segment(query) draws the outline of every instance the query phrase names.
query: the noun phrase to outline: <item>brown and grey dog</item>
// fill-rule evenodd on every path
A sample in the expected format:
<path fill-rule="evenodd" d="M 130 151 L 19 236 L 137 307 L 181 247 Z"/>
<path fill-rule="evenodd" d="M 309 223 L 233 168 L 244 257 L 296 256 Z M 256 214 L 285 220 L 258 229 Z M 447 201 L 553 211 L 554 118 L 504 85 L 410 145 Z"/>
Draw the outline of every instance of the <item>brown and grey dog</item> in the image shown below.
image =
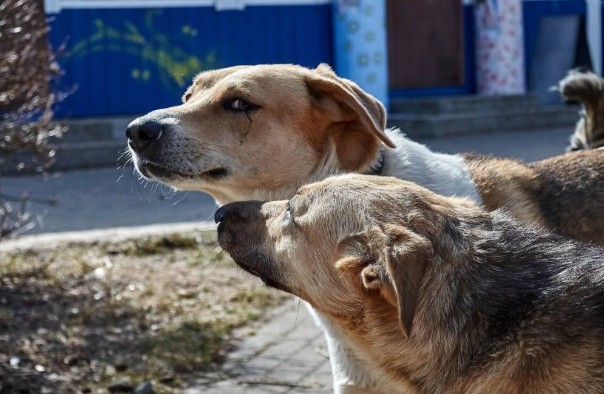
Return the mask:
<path fill-rule="evenodd" d="M 415 182 L 441 195 L 467 197 L 490 211 L 504 206 L 515 218 L 525 223 L 535 223 L 564 235 L 604 245 L 604 151 L 589 151 L 574 153 L 527 165 L 513 160 L 480 156 L 439 154 L 406 138 L 398 130 L 386 129 L 386 112 L 381 104 L 351 81 L 339 77 L 325 64 L 313 70 L 293 65 L 261 65 L 234 67 L 200 73 L 186 92 L 181 105 L 154 111 L 133 121 L 127 130 L 132 157 L 138 171 L 147 178 L 160 181 L 180 189 L 201 191 L 210 194 L 220 204 L 244 200 L 270 200 L 290 198 L 300 186 L 338 174 L 352 172 L 393 176 Z M 366 383 L 365 374 L 334 331 L 325 323 L 336 391 Z"/>
<path fill-rule="evenodd" d="M 583 108 L 580 119 L 570 140 L 569 151 L 591 149 L 599 148 L 604 146 L 604 79 L 592 72 L 576 70 L 571 70 L 566 77 L 559 82 L 556 88 L 565 99 L 578 102 L 582 104 Z"/>
<path fill-rule="evenodd" d="M 303 298 L 342 332 L 341 339 L 370 374 L 372 385 L 357 387 L 358 392 L 484 393 L 489 392 L 520 393 L 604 393 L 604 249 L 574 242 L 539 229 L 520 226 L 503 211 L 485 212 L 467 199 L 443 197 L 415 184 L 393 178 L 349 174 L 335 177 L 300 188 L 289 201 L 231 203 L 216 212 L 220 244 L 240 266 L 269 285 Z"/>

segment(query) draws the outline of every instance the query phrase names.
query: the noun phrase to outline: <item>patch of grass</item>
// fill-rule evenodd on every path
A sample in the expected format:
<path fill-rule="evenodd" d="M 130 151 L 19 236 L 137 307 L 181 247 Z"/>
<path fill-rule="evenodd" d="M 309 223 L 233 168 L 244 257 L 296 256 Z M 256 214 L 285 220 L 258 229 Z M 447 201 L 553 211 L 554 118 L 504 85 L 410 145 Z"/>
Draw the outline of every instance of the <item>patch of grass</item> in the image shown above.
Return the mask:
<path fill-rule="evenodd" d="M 109 255 L 120 254 L 130 256 L 143 256 L 169 253 L 171 251 L 177 249 L 181 250 L 186 249 L 196 249 L 204 246 L 204 238 L 200 235 L 194 235 L 172 234 L 168 236 L 158 236 L 146 237 L 128 240 L 120 243 L 114 244 L 111 243 L 103 245 Z"/>
<path fill-rule="evenodd" d="M 227 337 L 233 327 L 224 321 L 209 322 L 191 321 L 184 321 L 177 326 L 151 335 L 142 340 L 139 346 L 140 351 L 146 355 L 148 362 L 152 362 L 161 367 L 170 367 L 177 372 L 198 370 L 208 367 L 211 362 L 215 362 L 223 345 L 223 338 Z"/>
<path fill-rule="evenodd" d="M 0 309 L 0 327 L 2 327 L 6 325 L 10 320 L 12 318 L 12 314 L 10 310 L 9 309 L 1 308 Z"/>
<path fill-rule="evenodd" d="M 261 316 L 263 311 L 285 299 L 280 293 L 268 290 L 259 281 L 243 272 L 217 247 L 213 231 L 93 245 L 72 245 L 53 251 L 31 251 L 10 255 L 0 269 L 0 371 L 7 386 L 0 380 L 0 392 L 6 387 L 21 387 L 25 383 L 31 392 L 66 393 L 106 393 L 109 385 L 117 381 L 129 381 L 134 385 L 151 380 L 156 393 L 173 393 L 202 371 L 214 371 L 229 346 L 233 329 Z"/>

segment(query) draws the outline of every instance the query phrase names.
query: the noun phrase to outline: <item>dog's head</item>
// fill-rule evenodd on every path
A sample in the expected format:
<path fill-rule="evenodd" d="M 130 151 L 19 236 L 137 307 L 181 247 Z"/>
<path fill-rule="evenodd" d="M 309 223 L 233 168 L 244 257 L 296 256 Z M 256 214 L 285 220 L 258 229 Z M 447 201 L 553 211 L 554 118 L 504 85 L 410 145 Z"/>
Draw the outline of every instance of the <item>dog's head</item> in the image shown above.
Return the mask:
<path fill-rule="evenodd" d="M 458 227 L 460 216 L 481 215 L 479 209 L 467 201 L 444 198 L 412 183 L 385 177 L 354 175 L 344 175 L 301 187 L 290 200 L 270 202 L 239 202 L 226 205 L 217 212 L 219 242 L 241 267 L 260 278 L 267 284 L 299 296 L 324 313 L 349 323 L 363 321 L 366 313 L 385 313 L 396 319 L 397 313 L 404 332 L 409 335 L 417 306 L 422 297 L 421 287 L 430 265 L 439 259 L 455 265 L 468 248 Z"/>
<path fill-rule="evenodd" d="M 581 117 L 570 140 L 570 146 L 566 149 L 570 151 L 592 149 L 598 148 L 604 146 L 604 79 L 592 72 L 581 70 L 571 70 L 566 77 L 559 82 L 556 88 L 566 100 L 580 102 L 583 107 L 583 112 Z"/>
<path fill-rule="evenodd" d="M 364 172 L 368 169 L 382 142 L 393 148 L 393 144 L 385 134 L 386 114 L 382 104 L 351 81 L 339 77 L 325 64 L 313 70 L 293 65 L 259 65 L 255 66 L 240 66 L 205 72 L 198 75 L 185 93 L 182 105 L 154 111 L 133 121 L 126 132 L 134 163 L 139 172 L 147 178 L 158 180 L 180 189 L 201 190 L 224 202 L 268 196 L 289 196 L 301 185 L 307 183 L 328 165 L 331 172 L 348 171 Z M 266 193 L 257 194 L 258 189 Z"/>

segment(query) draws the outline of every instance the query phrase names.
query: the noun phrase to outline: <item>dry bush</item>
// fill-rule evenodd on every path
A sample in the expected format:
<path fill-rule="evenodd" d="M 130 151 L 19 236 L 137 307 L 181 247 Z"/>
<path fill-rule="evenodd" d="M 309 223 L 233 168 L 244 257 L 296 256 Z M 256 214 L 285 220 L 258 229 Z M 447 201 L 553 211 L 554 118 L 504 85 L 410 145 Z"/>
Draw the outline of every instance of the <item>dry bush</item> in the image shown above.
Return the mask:
<path fill-rule="evenodd" d="M 65 130 L 63 126 L 52 121 L 53 115 L 53 108 L 59 99 L 51 84 L 60 76 L 60 70 L 48 41 L 48 26 L 43 6 L 43 0 L 0 1 L 0 80 L 0 172 L 33 171 L 44 171 L 52 162 L 54 152 L 49 142 L 50 137 L 60 137 Z M 4 195 L 0 185 L 0 240 L 27 228 L 30 218 L 27 212 L 27 200 L 25 196 L 13 198 Z"/>

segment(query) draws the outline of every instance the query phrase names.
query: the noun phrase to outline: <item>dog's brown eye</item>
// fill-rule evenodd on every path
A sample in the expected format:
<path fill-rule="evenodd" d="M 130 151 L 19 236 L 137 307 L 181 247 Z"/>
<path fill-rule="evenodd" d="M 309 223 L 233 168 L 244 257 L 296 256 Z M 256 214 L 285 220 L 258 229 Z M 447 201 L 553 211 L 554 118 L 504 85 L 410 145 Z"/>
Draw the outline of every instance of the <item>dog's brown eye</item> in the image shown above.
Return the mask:
<path fill-rule="evenodd" d="M 239 99 L 236 99 L 231 102 L 230 107 L 234 110 L 241 111 L 245 111 L 251 108 L 250 104 L 243 100 Z"/>

